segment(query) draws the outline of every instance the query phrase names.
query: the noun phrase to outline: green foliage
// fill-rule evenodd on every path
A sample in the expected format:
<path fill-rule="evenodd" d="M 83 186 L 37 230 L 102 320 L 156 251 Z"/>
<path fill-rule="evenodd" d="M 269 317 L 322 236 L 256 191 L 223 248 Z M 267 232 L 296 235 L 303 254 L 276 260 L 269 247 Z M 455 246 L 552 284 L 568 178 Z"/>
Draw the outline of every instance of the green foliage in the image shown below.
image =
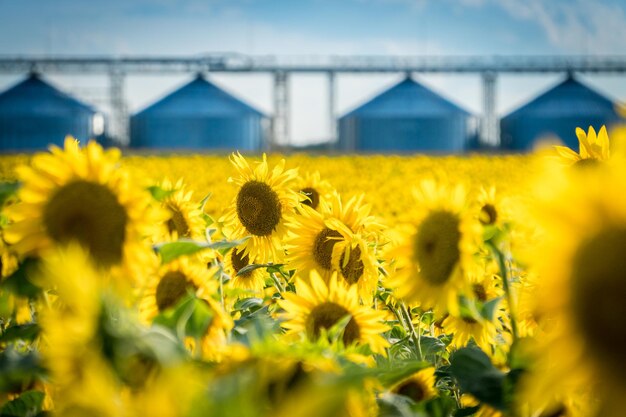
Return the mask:
<path fill-rule="evenodd" d="M 241 276 L 260 268 L 265 268 L 268 273 L 282 273 L 282 268 L 283 264 L 265 263 L 267 264 L 253 264 L 247 265 L 242 268 L 237 272 L 237 276 Z"/>
<path fill-rule="evenodd" d="M 176 191 L 175 189 L 167 190 L 166 190 L 159 186 L 155 185 L 151 186 L 150 185 L 147 189 L 154 199 L 155 200 L 161 202 L 170 196 Z"/>
<path fill-rule="evenodd" d="M 0 409 L 0 415 L 10 417 L 32 417 L 39 416 L 42 410 L 43 401 L 45 397 L 44 392 L 32 390 L 30 391 L 25 391 L 17 398 L 4 404 Z"/>
<path fill-rule="evenodd" d="M 11 275 L 8 276 L 0 285 L 0 289 L 11 292 L 16 295 L 33 299 L 41 293 L 42 289 L 33 282 L 33 278 L 38 271 L 40 260 L 33 258 L 26 258 Z"/>
<path fill-rule="evenodd" d="M 43 377 L 45 373 L 44 369 L 41 365 L 39 356 L 37 352 L 33 351 L 22 352 L 17 350 L 13 347 L 9 347 L 0 353 L 0 392 L 6 393 L 9 392 L 19 392 L 26 388 L 31 386 Z"/>
<path fill-rule="evenodd" d="M 233 241 L 222 240 L 220 241 L 210 243 L 206 242 L 201 242 L 188 239 L 182 239 L 175 242 L 170 242 L 159 244 L 154 246 L 155 251 L 160 254 L 162 264 L 166 264 L 180 257 L 194 254 L 206 249 L 221 250 L 230 249 L 244 243 L 248 239 L 247 237 L 242 239 Z"/>
<path fill-rule="evenodd" d="M 154 319 L 153 323 L 164 327 L 172 331 L 181 341 L 188 337 L 192 337 L 198 339 L 204 335 L 209 327 L 214 317 L 214 313 L 205 301 L 196 297 L 194 294 L 189 294 L 183 298 L 174 306 L 165 310 Z"/>
<path fill-rule="evenodd" d="M 28 341 L 32 341 L 38 336 L 40 332 L 40 328 L 38 324 L 34 323 L 27 323 L 29 324 L 18 325 L 14 325 L 7 328 L 2 331 L 0 328 L 0 342 L 6 343 L 17 340 Z"/>
<path fill-rule="evenodd" d="M 0 207 L 4 206 L 5 203 L 16 194 L 21 184 L 17 182 L 0 182 Z"/>
<path fill-rule="evenodd" d="M 505 390 L 504 386 L 507 378 L 506 374 L 495 367 L 491 362 L 488 356 L 477 347 L 465 347 L 452 354 L 448 371 L 458 383 L 462 392 L 469 393 L 482 402 L 486 403 L 497 409 L 502 410 L 506 410 Z"/>
<path fill-rule="evenodd" d="M 482 317 L 489 321 L 494 321 L 495 315 L 499 307 L 503 297 L 497 297 L 497 298 L 490 300 L 486 302 L 482 305 L 481 313 Z"/>

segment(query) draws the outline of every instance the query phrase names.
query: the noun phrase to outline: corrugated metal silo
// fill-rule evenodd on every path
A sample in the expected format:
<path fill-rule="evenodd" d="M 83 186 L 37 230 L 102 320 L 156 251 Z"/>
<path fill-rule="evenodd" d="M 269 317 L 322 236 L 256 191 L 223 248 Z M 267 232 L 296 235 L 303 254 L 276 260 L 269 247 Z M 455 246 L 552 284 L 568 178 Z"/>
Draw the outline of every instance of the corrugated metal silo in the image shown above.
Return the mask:
<path fill-rule="evenodd" d="M 556 136 L 567 146 L 578 151 L 578 142 L 575 132 L 576 127 L 580 127 L 586 130 L 588 126 L 593 126 L 597 129 L 604 125 L 609 126 L 619 121 L 619 117 L 615 110 L 615 105 L 611 100 L 594 90 L 576 80 L 572 76 L 568 76 L 565 80 L 516 110 L 500 120 L 502 148 L 519 151 L 532 150 L 537 140 Z"/>
<path fill-rule="evenodd" d="M 406 79 L 339 119 L 339 135 L 338 148 L 345 151 L 384 152 L 407 152 L 452 153 L 463 152 L 468 138 L 468 129 L 469 113 L 408 77 Z"/>
<path fill-rule="evenodd" d="M 31 74 L 28 78 L 0 94 L 0 151 L 29 151 L 46 149 L 49 144 L 62 145 L 66 135 L 71 135 L 80 140 L 85 141 L 93 136 L 93 121 L 97 114 L 93 108 L 60 91 L 43 80 L 36 74 Z"/>
<path fill-rule="evenodd" d="M 262 149 L 263 141 L 263 123 L 265 115 L 198 75 L 194 80 L 131 117 L 131 146 L 136 148 L 201 149 L 233 149 L 251 151 Z"/>

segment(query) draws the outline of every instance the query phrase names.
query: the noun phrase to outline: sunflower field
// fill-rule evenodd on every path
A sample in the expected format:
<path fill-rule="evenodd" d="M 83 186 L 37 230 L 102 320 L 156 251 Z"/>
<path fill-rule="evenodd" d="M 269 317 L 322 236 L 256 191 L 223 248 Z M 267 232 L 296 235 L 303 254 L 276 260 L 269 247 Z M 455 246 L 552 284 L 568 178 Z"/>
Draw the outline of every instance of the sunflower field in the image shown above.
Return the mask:
<path fill-rule="evenodd" d="M 0 157 L 0 414 L 11 416 L 165 416 L 267 417 L 456 416 L 563 417 L 623 416 L 626 380 L 626 154 L 624 129 L 605 130 L 577 130 L 579 151 L 558 147 L 526 156 L 400 156 L 214 155 L 122 156 L 118 149 L 104 149 L 94 141 L 83 145 L 68 137 L 63 148 L 53 147 L 46 153 Z"/>

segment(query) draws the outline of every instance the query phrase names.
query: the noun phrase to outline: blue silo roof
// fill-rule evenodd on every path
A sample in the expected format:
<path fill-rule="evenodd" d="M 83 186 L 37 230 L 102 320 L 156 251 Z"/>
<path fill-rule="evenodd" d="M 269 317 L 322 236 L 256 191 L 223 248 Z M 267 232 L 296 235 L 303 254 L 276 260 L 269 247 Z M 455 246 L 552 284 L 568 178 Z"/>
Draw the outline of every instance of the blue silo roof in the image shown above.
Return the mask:
<path fill-rule="evenodd" d="M 572 76 L 568 76 L 565 80 L 532 100 L 526 104 L 508 114 L 504 119 L 520 117 L 535 116 L 544 118 L 551 117 L 563 117 L 584 115 L 588 117 L 595 116 L 617 116 L 615 109 L 615 104 L 608 98 L 600 93 L 576 80 Z"/>
<path fill-rule="evenodd" d="M 192 115 L 197 116 L 220 117 L 255 114 L 264 118 L 264 114 L 218 87 L 205 79 L 202 75 L 198 75 L 195 79 L 136 114 L 135 116 L 185 116 Z"/>
<path fill-rule="evenodd" d="M 341 119 L 353 116 L 392 117 L 439 117 L 453 114 L 458 115 L 460 114 L 469 116 L 470 113 L 417 82 L 408 76 L 404 80 L 375 97 L 366 103 L 353 110 L 341 117 Z"/>
<path fill-rule="evenodd" d="M 95 113 L 95 110 L 90 106 L 60 91 L 40 78 L 38 74 L 31 74 L 28 78 L 5 91 L 0 94 L 0 114 L 7 115 L 22 115 L 26 114 L 31 115 L 35 115 L 39 114 L 44 115 L 51 116 L 72 114 L 78 112 L 84 112 Z"/>

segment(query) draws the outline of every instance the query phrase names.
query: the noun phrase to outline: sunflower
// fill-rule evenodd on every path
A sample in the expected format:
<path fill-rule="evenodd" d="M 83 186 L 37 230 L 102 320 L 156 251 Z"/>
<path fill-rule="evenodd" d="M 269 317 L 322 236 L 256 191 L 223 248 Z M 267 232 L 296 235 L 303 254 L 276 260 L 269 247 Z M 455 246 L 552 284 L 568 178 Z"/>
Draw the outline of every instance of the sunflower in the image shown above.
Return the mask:
<path fill-rule="evenodd" d="M 425 180 L 415 193 L 416 221 L 404 229 L 401 241 L 390 253 L 395 262 L 395 269 L 387 283 L 388 288 L 395 288 L 397 296 L 412 304 L 421 306 L 424 310 L 432 308 L 441 314 L 449 310 L 455 311 L 458 306 L 458 295 L 468 291 L 468 282 L 466 275 L 473 265 L 473 256 L 477 252 L 480 235 L 480 226 L 467 209 L 465 190 L 462 186 L 450 187 L 439 186 L 433 181 Z"/>
<path fill-rule="evenodd" d="M 475 407 L 480 406 L 476 412 L 471 416 L 478 417 L 504 417 L 504 415 L 501 411 L 497 410 L 486 404 L 482 404 L 474 397 L 470 394 L 462 394 L 460 401 L 463 408 L 471 408 Z"/>
<path fill-rule="evenodd" d="M 60 415 L 75 416 L 83 415 L 116 416 L 122 414 L 118 381 L 109 364 L 102 355 L 102 344 L 98 329 L 102 310 L 101 293 L 106 289 L 100 271 L 96 270 L 90 257 L 83 248 L 74 243 L 64 247 L 57 247 L 48 254 L 43 263 L 38 280 L 54 290 L 56 295 L 51 303 L 43 305 L 39 317 L 42 333 L 40 348 L 42 359 L 54 382 L 52 391 L 53 395 L 55 412 Z"/>
<path fill-rule="evenodd" d="M 169 180 L 165 180 L 158 186 L 169 193 L 161 202 L 162 207 L 166 210 L 168 217 L 165 224 L 166 228 L 166 234 L 160 239 L 166 241 L 175 241 L 181 238 L 200 240 L 205 240 L 205 223 L 202 217 L 202 213 L 197 203 L 193 202 L 193 191 L 187 191 L 182 179 L 173 184 Z"/>
<path fill-rule="evenodd" d="M 310 273 L 310 286 L 297 278 L 296 285 L 297 294 L 291 293 L 283 293 L 284 299 L 277 302 L 285 311 L 282 317 L 286 320 L 282 325 L 291 334 L 305 334 L 309 340 L 314 341 L 320 337 L 323 330 L 328 330 L 346 315 L 351 317 L 345 328 L 343 336 L 343 343 L 347 346 L 355 344 L 368 344 L 372 352 L 383 353 L 389 343 L 380 335 L 389 329 L 387 325 L 382 322 L 383 313 L 358 304 L 358 291 L 355 285 L 349 287 L 338 282 L 336 274 L 331 275 L 328 286 L 316 271 Z"/>
<path fill-rule="evenodd" d="M 402 380 L 390 388 L 390 392 L 407 397 L 417 403 L 423 401 L 433 398 L 437 395 L 437 391 L 435 388 L 435 379 L 434 375 L 435 369 L 434 367 L 430 367 L 423 369 Z"/>
<path fill-rule="evenodd" d="M 605 400 L 604 394 L 617 387 L 626 390 L 626 363 L 623 359 L 623 353 L 626 349 L 626 323 L 623 319 L 626 315 L 626 305 L 623 300 L 626 293 L 626 259 L 623 255 L 626 250 L 626 190 L 626 169 L 618 164 L 608 169 L 570 172 L 569 181 L 554 184 L 553 180 L 543 185 L 546 189 L 538 205 L 541 210 L 536 215 L 544 231 L 544 237 L 535 254 L 535 267 L 538 274 L 538 302 L 539 324 L 549 324 L 539 340 L 537 373 L 540 378 L 532 383 L 538 396 L 585 392 L 592 389 L 595 396 Z M 626 404 L 621 396 L 621 411 Z M 603 410 L 603 415 L 610 415 L 610 410 Z M 550 404 L 550 398 L 544 398 L 544 402 Z"/>
<path fill-rule="evenodd" d="M 333 254 L 341 259 L 342 263 L 349 261 L 349 251 L 362 236 L 370 237 L 375 236 L 379 226 L 373 217 L 369 215 L 369 206 L 363 203 L 363 196 L 351 198 L 344 206 L 339 195 L 334 192 L 327 207 L 321 213 L 307 206 L 303 206 L 298 209 L 300 215 L 293 217 L 288 224 L 289 232 L 285 246 L 288 252 L 287 259 L 292 268 L 296 269 L 300 275 L 307 276 L 313 270 L 317 270 L 325 280 L 334 272 L 339 270 L 338 261 L 333 266 Z M 363 282 L 367 281 L 371 274 L 371 267 L 356 276 L 353 272 L 350 284 L 355 283 L 363 278 Z M 366 260 L 370 259 L 365 256 L 371 252 L 365 245 L 358 249 Z M 336 247 L 338 242 L 350 242 L 350 245 L 343 244 Z M 340 247 L 342 255 L 338 255 L 335 250 Z M 360 259 L 352 258 L 358 263 Z M 368 283 L 368 290 L 372 288 Z"/>
<path fill-rule="evenodd" d="M 481 186 L 477 200 L 479 222 L 485 227 L 496 227 L 501 228 L 504 223 L 510 219 L 510 213 L 508 207 L 508 202 L 506 199 L 502 198 L 500 194 L 496 192 L 496 187 L 494 186 L 487 188 Z"/>
<path fill-rule="evenodd" d="M 359 295 L 362 301 L 366 304 L 371 304 L 378 282 L 378 262 L 374 255 L 372 247 L 365 242 L 360 236 L 356 235 L 350 240 L 344 240 L 337 243 L 333 249 L 332 258 L 332 265 L 338 276 L 348 285 L 357 285 Z"/>
<path fill-rule="evenodd" d="M 17 169 L 23 185 L 18 192 L 20 202 L 7 208 L 7 213 L 13 222 L 5 231 L 5 238 L 20 256 L 38 256 L 51 247 L 76 241 L 86 248 L 96 265 L 105 270 L 124 268 L 128 275 L 135 276 L 151 253 L 149 247 L 143 245 L 143 236 L 150 236 L 160 222 L 159 212 L 151 210 L 149 194 L 134 187 L 133 183 L 119 166 L 120 151 L 116 148 L 105 151 L 95 142 L 90 142 L 82 150 L 75 139 L 66 137 L 64 149 L 52 146 L 49 153 L 38 154 L 34 156 L 30 167 L 23 166 Z"/>
<path fill-rule="evenodd" d="M 479 316 L 462 316 L 448 315 L 444 320 L 442 325 L 445 333 L 452 336 L 450 346 L 457 349 L 468 345 L 468 341 L 472 340 L 486 353 L 492 355 L 492 347 L 497 344 L 497 330 L 496 323 Z"/>
<path fill-rule="evenodd" d="M 596 165 L 599 162 L 607 161 L 610 157 L 609 139 L 606 128 L 603 125 L 597 135 L 593 126 L 589 126 L 587 134 L 582 128 L 576 128 L 576 134 L 579 141 L 579 153 L 577 153 L 567 147 L 561 146 L 555 146 L 555 149 L 563 162 L 569 165 L 582 166 Z"/>
<path fill-rule="evenodd" d="M 262 292 L 265 285 L 265 280 L 263 270 L 262 268 L 258 268 L 246 273 L 239 275 L 237 275 L 240 270 L 246 266 L 255 263 L 250 261 L 249 256 L 244 254 L 244 250 L 241 248 L 234 248 L 224 256 L 224 270 L 231 278 L 229 283 L 232 287 L 250 291 L 257 294 Z"/>
<path fill-rule="evenodd" d="M 202 264 L 193 264 L 193 258 L 179 258 L 158 268 L 153 275 L 149 278 L 143 290 L 139 306 L 139 311 L 142 321 L 149 324 L 156 316 L 169 308 L 174 307 L 187 293 L 192 292 L 200 299 L 207 303 L 213 314 L 212 320 L 206 334 L 202 339 L 201 344 L 202 352 L 208 357 L 213 358 L 226 342 L 226 334 L 233 326 L 232 319 L 212 297 L 217 291 L 217 282 L 211 278 L 214 270 L 209 270 Z"/>
<path fill-rule="evenodd" d="M 319 172 L 316 171 L 312 173 L 307 172 L 304 176 L 299 176 L 294 184 L 293 189 L 301 195 L 300 204 L 308 206 L 315 210 L 319 210 L 326 205 L 328 200 L 332 197 L 333 190 L 332 186 L 326 181 L 322 180 Z"/>
<path fill-rule="evenodd" d="M 294 208 L 298 203 L 298 196 L 290 187 L 290 183 L 297 175 L 297 169 L 284 170 L 285 163 L 284 159 L 270 171 L 265 153 L 262 161 L 253 169 L 241 155 L 239 153 L 231 155 L 231 161 L 239 173 L 237 178 L 229 178 L 229 182 L 234 182 L 239 188 L 236 196 L 224 215 L 219 221 L 223 224 L 223 232 L 231 239 L 239 239 L 251 236 L 244 244 L 244 254 L 262 263 L 271 262 L 278 262 L 283 258 L 282 247 L 282 238 L 286 232 L 285 221 L 293 212 Z"/>

